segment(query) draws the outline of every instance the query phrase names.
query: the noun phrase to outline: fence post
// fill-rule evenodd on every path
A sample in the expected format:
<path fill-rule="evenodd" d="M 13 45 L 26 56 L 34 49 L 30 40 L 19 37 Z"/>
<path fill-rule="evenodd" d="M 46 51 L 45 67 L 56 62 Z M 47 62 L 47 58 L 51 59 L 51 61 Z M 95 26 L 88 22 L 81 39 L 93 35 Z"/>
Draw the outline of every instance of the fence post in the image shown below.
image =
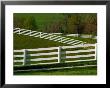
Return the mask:
<path fill-rule="evenodd" d="M 62 42 L 62 37 L 61 40 L 60 42 Z"/>
<path fill-rule="evenodd" d="M 97 58 L 97 42 L 95 45 L 95 61 Z"/>
<path fill-rule="evenodd" d="M 52 36 L 52 34 L 48 34 L 50 35 L 49 39 L 51 40 Z"/>
<path fill-rule="evenodd" d="M 21 31 L 19 27 L 19 33 L 20 35 L 20 31 Z"/>
<path fill-rule="evenodd" d="M 59 46 L 58 49 L 58 63 L 61 63 L 61 46 Z"/>
<path fill-rule="evenodd" d="M 39 32 L 40 34 L 40 39 L 42 37 L 41 34 L 41 32 Z"/>
<path fill-rule="evenodd" d="M 27 51 L 28 50 L 24 49 L 24 54 L 23 61 L 23 65 L 26 65 L 27 61 L 26 63 L 27 60 L 26 59 L 27 54 L 26 56 L 27 52 Z"/>
<path fill-rule="evenodd" d="M 31 29 L 30 31 L 30 37 L 31 35 Z"/>

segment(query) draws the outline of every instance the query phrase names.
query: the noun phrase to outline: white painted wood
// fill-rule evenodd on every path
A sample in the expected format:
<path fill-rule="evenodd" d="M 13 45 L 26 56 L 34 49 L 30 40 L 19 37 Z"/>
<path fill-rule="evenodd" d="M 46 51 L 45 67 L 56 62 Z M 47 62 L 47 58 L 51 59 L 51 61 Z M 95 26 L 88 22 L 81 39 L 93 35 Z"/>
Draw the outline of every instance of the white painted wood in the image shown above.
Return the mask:
<path fill-rule="evenodd" d="M 87 57 L 91 57 L 96 55 L 94 54 L 88 54 L 86 55 L 80 55 L 70 56 L 66 56 L 66 58 L 64 59 L 73 58 L 73 59 L 76 58 Z"/>
<path fill-rule="evenodd" d="M 28 31 L 30 33 L 31 30 L 26 30 L 21 32 L 21 30 L 19 34 L 27 33 Z M 24 35 L 25 35 L 26 34 L 24 34 Z"/>
<path fill-rule="evenodd" d="M 68 61 L 64 61 L 67 62 L 78 62 L 89 61 L 97 61 L 94 59 L 89 59 L 87 60 L 80 60 Z"/>
<path fill-rule="evenodd" d="M 41 38 L 41 35 L 39 34 L 33 37 L 37 37 Z"/>
<path fill-rule="evenodd" d="M 26 65 L 27 61 L 27 51 L 28 50 L 24 49 L 24 54 L 23 61 L 23 65 Z"/>
<path fill-rule="evenodd" d="M 23 52 L 23 48 L 22 50 L 14 50 L 14 52 Z"/>
<path fill-rule="evenodd" d="M 12 33 L 16 33 L 20 31 L 18 30 L 17 30 Z"/>
<path fill-rule="evenodd" d="M 62 37 L 60 35 L 59 38 L 54 40 L 55 41 L 61 41 Z"/>
<path fill-rule="evenodd" d="M 51 57 L 47 58 L 42 58 L 30 59 L 30 61 L 38 61 L 49 60 L 55 60 L 59 57 Z"/>
<path fill-rule="evenodd" d="M 72 40 L 74 41 L 68 43 L 66 44 L 70 44 L 78 42 L 83 42 L 78 40 Z"/>
<path fill-rule="evenodd" d="M 40 64 L 42 65 L 47 64 L 57 64 L 59 62 L 51 62 L 50 63 L 37 63 L 38 66 Z M 30 64 L 32 65 L 36 65 L 36 64 Z"/>
<path fill-rule="evenodd" d="M 59 36 L 60 39 L 56 39 L 52 40 L 55 41 L 60 40 L 57 42 L 62 42 L 64 38 L 65 40 L 65 37 L 63 37 Z"/>
<path fill-rule="evenodd" d="M 75 43 L 71 44 L 74 45 L 82 44 L 82 42 L 80 41 Z"/>
<path fill-rule="evenodd" d="M 61 35 L 63 33 L 53 33 L 51 34 Z"/>
<path fill-rule="evenodd" d="M 57 35 L 53 35 L 49 34 L 49 37 L 43 39 L 49 39 L 52 40 L 49 38 L 55 37 Z"/>
<path fill-rule="evenodd" d="M 43 48 L 31 49 L 26 49 L 29 51 L 39 51 L 50 50 L 54 50 L 58 48 L 56 47 L 51 47 L 47 48 Z"/>
<path fill-rule="evenodd" d="M 32 54 L 28 54 L 28 56 L 40 56 L 51 55 L 55 55 L 59 53 L 57 52 L 51 52 L 47 53 L 42 53 Z"/>
<path fill-rule="evenodd" d="M 70 38 L 63 38 L 61 41 L 61 38 L 59 39 L 61 42 L 66 41 Z"/>
<path fill-rule="evenodd" d="M 61 63 L 61 46 L 59 46 L 58 49 L 58 63 Z"/>
<path fill-rule="evenodd" d="M 23 34 L 26 35 L 31 36 L 31 32 L 27 33 Z"/>
<path fill-rule="evenodd" d="M 28 30 L 26 29 L 18 29 L 21 31 Z"/>
<path fill-rule="evenodd" d="M 95 60 L 97 60 L 97 42 L 95 45 Z"/>
<path fill-rule="evenodd" d="M 73 41 L 71 42 L 66 43 L 68 44 L 72 44 L 76 42 L 77 41 Z"/>
<path fill-rule="evenodd" d="M 72 44 L 79 42 L 83 42 L 81 41 L 75 40 L 66 44 L 71 44 L 74 45 Z"/>
<path fill-rule="evenodd" d="M 62 46 L 58 47 L 54 47 L 44 48 L 30 49 L 18 50 L 14 50 L 14 52 L 23 52 L 24 50 L 24 55 L 14 55 L 14 57 L 23 57 L 23 60 L 18 60 L 14 60 L 14 62 L 22 62 L 23 61 L 23 65 L 26 65 L 27 61 L 27 59 L 26 61 L 27 56 L 36 56 L 51 55 L 57 55 L 58 53 L 58 57 L 52 57 L 44 58 L 30 59 L 30 61 L 36 61 L 49 60 L 53 60 L 57 59 L 59 61 L 56 63 L 61 63 L 61 58 L 65 59 L 74 58 L 72 59 L 76 58 L 85 57 L 90 57 L 94 56 L 95 58 L 96 54 L 97 53 L 93 54 L 81 55 L 70 56 L 67 54 L 74 53 L 87 52 L 91 52 L 96 50 L 96 48 L 92 49 L 88 49 L 84 50 L 80 49 L 82 50 L 67 51 L 65 52 L 67 53 L 64 53 L 60 50 L 62 49 L 75 48 L 80 47 L 84 47 L 97 46 L 93 44 L 84 44 L 82 45 L 68 46 L 64 46 L 60 47 Z M 54 49 L 58 49 L 58 52 L 44 53 L 31 54 L 27 54 L 27 50 L 30 51 L 39 51 L 52 50 L 56 50 Z M 62 55 L 60 54 L 66 54 L 66 57 L 65 58 L 61 57 Z M 81 61 L 89 61 L 87 60 L 78 60 Z M 75 61 L 77 61 L 76 59 Z M 70 60 L 69 62 L 71 62 Z M 90 59 L 89 60 L 90 62 Z"/>
<path fill-rule="evenodd" d="M 16 28 L 13 30 L 19 30 L 21 28 Z"/>
<path fill-rule="evenodd" d="M 66 51 L 66 54 L 75 53 L 88 52 L 92 52 L 96 50 L 94 49 L 89 49 L 85 50 L 80 50 L 70 51 Z"/>
<path fill-rule="evenodd" d="M 44 38 L 50 36 L 48 35 L 43 35 L 39 38 Z"/>
<path fill-rule="evenodd" d="M 36 31 L 38 33 L 32 34 L 33 31 L 30 30 L 27 30 L 27 29 L 20 29 L 19 27 L 17 30 L 19 31 L 15 31 L 14 33 L 23 34 L 23 35 L 33 36 L 33 37 L 40 37 L 40 38 L 49 39 L 49 40 L 57 41 L 57 42 L 62 42 L 62 43 L 70 44 L 70 45 L 76 45 L 76 44 L 79 44 L 79 40 L 75 40 L 73 39 L 75 41 L 72 41 L 70 40 L 71 38 L 66 38 L 66 37 L 58 36 L 59 33 L 57 34 L 52 33 L 50 34 L 50 33 L 43 33 L 43 32 L 38 32 Z M 73 44 L 74 42 L 78 42 L 78 43 Z M 50 35 L 53 35 L 53 36 L 50 36 Z M 52 38 L 54 36 L 54 38 Z M 83 41 L 81 41 L 83 43 Z M 36 32 L 34 31 L 34 32 Z M 29 32 L 28 31 L 29 31 Z M 18 32 L 19 32 L 19 33 Z M 28 33 L 27 32 L 28 32 Z M 58 37 L 57 36 L 58 36 Z M 47 37 L 47 38 L 46 37 Z"/>
<path fill-rule="evenodd" d="M 33 33 L 35 34 L 31 34 L 31 36 L 35 36 L 39 34 L 40 33 Z"/>
<path fill-rule="evenodd" d="M 23 62 L 23 60 L 14 60 L 14 62 Z"/>
<path fill-rule="evenodd" d="M 55 36 L 57 37 L 53 36 L 55 37 L 48 40 L 53 40 L 56 41 L 54 40 L 62 37 L 60 36 Z"/>
<path fill-rule="evenodd" d="M 45 35 L 50 35 L 47 33 L 43 33 L 40 35 L 44 36 Z"/>
<path fill-rule="evenodd" d="M 95 46 L 95 44 L 83 44 L 85 45 L 81 45 L 69 46 L 62 46 L 63 49 L 72 48 L 85 47 Z"/>
<path fill-rule="evenodd" d="M 23 55 L 14 55 L 15 59 L 17 57 L 23 57 Z"/>
<path fill-rule="evenodd" d="M 31 33 L 39 33 L 36 31 L 31 31 Z"/>

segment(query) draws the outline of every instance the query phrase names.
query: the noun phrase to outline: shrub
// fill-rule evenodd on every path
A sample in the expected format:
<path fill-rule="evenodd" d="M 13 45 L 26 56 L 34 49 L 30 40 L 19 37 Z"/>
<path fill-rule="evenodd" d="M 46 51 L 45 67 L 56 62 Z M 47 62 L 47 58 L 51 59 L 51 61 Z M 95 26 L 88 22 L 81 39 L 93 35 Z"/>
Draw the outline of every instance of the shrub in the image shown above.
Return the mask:
<path fill-rule="evenodd" d="M 15 29 L 16 27 L 25 29 L 34 30 L 38 29 L 37 24 L 36 26 L 36 22 L 33 16 L 19 17 L 21 16 L 14 16 L 14 25 Z"/>

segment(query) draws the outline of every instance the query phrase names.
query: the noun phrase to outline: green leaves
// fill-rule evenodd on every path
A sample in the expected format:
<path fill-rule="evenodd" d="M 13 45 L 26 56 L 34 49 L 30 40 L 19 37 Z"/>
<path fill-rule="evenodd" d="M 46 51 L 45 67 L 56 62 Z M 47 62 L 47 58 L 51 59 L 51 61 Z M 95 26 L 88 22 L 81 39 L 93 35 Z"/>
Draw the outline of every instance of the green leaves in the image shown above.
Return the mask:
<path fill-rule="evenodd" d="M 14 15 L 14 27 L 17 27 L 25 29 L 34 30 L 38 29 L 37 25 L 35 21 L 35 18 L 32 16 L 18 16 Z"/>
<path fill-rule="evenodd" d="M 96 35 L 97 33 L 97 14 L 95 13 L 14 13 L 14 27 L 24 28 L 26 29 L 38 31 L 50 33 L 56 33 L 60 32 L 58 33 L 69 34 L 91 34 Z"/>

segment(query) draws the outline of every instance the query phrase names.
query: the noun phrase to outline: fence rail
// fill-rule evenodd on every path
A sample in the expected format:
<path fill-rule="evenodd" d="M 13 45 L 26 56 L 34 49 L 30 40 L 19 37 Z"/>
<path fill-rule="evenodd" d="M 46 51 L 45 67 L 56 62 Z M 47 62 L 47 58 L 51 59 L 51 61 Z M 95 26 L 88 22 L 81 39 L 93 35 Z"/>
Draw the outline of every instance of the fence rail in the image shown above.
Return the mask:
<path fill-rule="evenodd" d="M 50 40 L 58 42 L 65 43 L 71 45 L 75 45 L 84 44 L 87 43 L 79 40 L 78 40 L 65 37 L 62 36 L 57 34 L 56 32 L 56 34 L 52 33 L 46 33 L 35 31 L 24 29 L 16 28 L 13 30 L 13 34 L 14 33 L 30 36 L 37 37 Z"/>
<path fill-rule="evenodd" d="M 15 64 L 15 66 L 20 65 L 18 66 L 22 65 L 26 65 L 29 64 L 27 65 L 39 64 L 58 63 L 72 62 L 77 61 L 96 60 L 96 44 L 84 44 L 84 45 L 68 46 L 64 46 L 54 47 L 44 48 L 30 49 L 26 49 L 14 50 L 14 63 L 23 63 L 21 64 L 17 64 L 17 65 Z"/>

